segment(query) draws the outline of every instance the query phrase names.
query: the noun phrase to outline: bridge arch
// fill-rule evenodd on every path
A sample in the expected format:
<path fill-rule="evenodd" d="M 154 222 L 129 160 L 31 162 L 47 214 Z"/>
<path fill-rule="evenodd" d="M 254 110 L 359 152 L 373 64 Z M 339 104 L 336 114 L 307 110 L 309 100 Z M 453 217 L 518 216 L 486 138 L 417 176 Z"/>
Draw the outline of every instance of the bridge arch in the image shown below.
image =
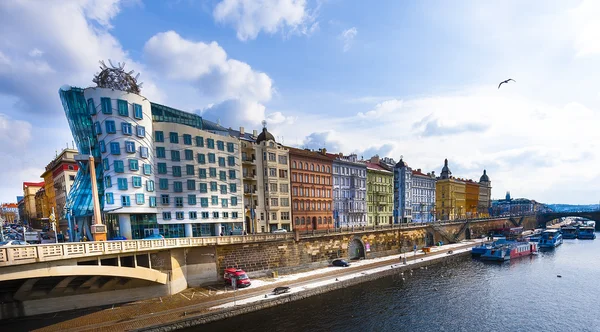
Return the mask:
<path fill-rule="evenodd" d="M 541 213 L 537 215 L 537 219 L 538 227 L 542 228 L 546 228 L 547 224 L 553 220 L 564 217 L 578 217 L 585 218 L 590 220 L 595 221 L 595 225 L 596 231 L 600 231 L 600 210 L 596 211 L 591 211 L 569 212 L 555 212 Z"/>
<path fill-rule="evenodd" d="M 25 279 L 49 277 L 103 276 L 110 277 L 118 277 L 135 279 L 154 282 L 160 284 L 167 284 L 167 274 L 153 269 L 138 266 L 134 268 L 113 266 L 98 266 L 92 265 L 74 266 L 70 265 L 64 266 L 54 266 L 39 268 L 31 268 L 27 269 L 25 265 L 11 271 L 5 268 L 0 276 L 0 281 L 7 281 Z"/>
<path fill-rule="evenodd" d="M 365 246 L 363 242 L 360 238 L 356 237 L 355 237 L 350 240 L 348 248 L 348 256 L 350 260 L 361 259 L 362 259 L 366 258 L 365 251 Z"/>

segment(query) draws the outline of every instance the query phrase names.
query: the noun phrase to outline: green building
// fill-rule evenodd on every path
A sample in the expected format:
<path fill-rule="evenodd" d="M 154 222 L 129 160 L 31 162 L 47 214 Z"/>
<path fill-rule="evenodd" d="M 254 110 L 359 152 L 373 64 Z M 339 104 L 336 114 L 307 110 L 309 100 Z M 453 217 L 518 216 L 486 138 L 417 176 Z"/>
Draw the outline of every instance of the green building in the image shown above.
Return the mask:
<path fill-rule="evenodd" d="M 371 226 L 372 225 L 393 224 L 393 201 L 394 197 L 393 188 L 393 172 L 387 170 L 378 164 L 376 163 L 367 162 L 367 225 Z"/>

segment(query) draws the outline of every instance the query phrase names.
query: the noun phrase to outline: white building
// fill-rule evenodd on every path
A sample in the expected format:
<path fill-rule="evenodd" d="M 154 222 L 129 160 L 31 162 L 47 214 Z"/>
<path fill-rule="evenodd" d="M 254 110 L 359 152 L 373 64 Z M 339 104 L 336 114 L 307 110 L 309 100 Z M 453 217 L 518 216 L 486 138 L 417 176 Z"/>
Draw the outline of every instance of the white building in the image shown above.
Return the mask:
<path fill-rule="evenodd" d="M 327 154 L 333 161 L 333 201 L 334 207 L 333 214 L 335 227 L 343 227 L 362 226 L 366 225 L 367 219 L 366 187 L 367 169 L 366 164 L 358 161 L 356 153 L 348 156 L 344 156 L 340 153 L 339 155 L 331 154 Z"/>
<path fill-rule="evenodd" d="M 412 180 L 411 187 L 412 191 L 411 195 L 412 201 L 412 222 L 431 222 L 435 221 L 436 178 L 433 172 L 425 174 L 420 170 L 422 169 L 412 170 Z"/>

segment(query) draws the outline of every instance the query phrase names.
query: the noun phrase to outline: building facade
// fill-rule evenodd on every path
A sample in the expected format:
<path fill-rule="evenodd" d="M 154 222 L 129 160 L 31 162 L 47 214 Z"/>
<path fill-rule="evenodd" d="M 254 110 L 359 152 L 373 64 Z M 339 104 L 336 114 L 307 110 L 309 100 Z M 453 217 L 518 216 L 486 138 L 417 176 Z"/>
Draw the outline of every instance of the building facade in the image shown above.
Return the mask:
<path fill-rule="evenodd" d="M 436 178 L 434 172 L 425 174 L 420 170 L 422 169 L 412 170 L 412 222 L 432 222 L 436 220 L 435 206 L 436 202 Z"/>
<path fill-rule="evenodd" d="M 412 210 L 413 206 L 412 193 L 412 169 L 402 159 L 393 167 L 394 175 L 394 217 L 395 223 L 410 223 L 412 220 Z"/>
<path fill-rule="evenodd" d="M 23 211 L 22 218 L 24 222 L 32 226 L 39 226 L 38 217 L 38 212 L 36 208 L 36 194 L 40 189 L 44 187 L 44 182 L 23 182 Z M 40 215 L 42 212 L 40 210 Z M 40 205 L 38 202 L 38 206 Z"/>
<path fill-rule="evenodd" d="M 16 203 L 4 203 L 0 205 L 0 216 L 4 221 L 5 222 L 10 224 L 15 223 L 19 221 L 19 213 L 18 204 Z"/>
<path fill-rule="evenodd" d="M 185 112 L 166 106 L 153 103 L 140 95 L 136 80 L 121 68 L 105 68 L 95 79 L 99 86 L 85 89 L 63 86 L 59 92 L 79 153 L 84 154 L 92 153 L 96 160 L 96 165 L 81 163 L 66 205 L 76 224 L 77 233 L 75 241 L 84 236 L 91 238 L 89 227 L 92 221 L 92 189 L 99 192 L 103 221 L 108 227 L 108 238 L 123 237 L 130 239 L 138 239 L 157 234 L 167 237 L 215 236 L 234 234 L 241 234 L 245 231 L 242 189 L 242 167 L 240 143 L 238 138 L 230 136 L 228 129 L 206 120 L 195 114 Z M 96 167 L 98 188 L 91 188 L 89 167 Z M 116 75 L 112 81 L 101 81 L 102 77 Z"/>
<path fill-rule="evenodd" d="M 74 158 L 79 153 L 76 149 L 65 149 L 52 161 L 46 166 L 45 171 L 41 176 L 44 180 L 45 186 L 45 191 L 50 211 L 54 208 L 56 220 L 58 221 L 59 230 L 64 233 L 67 233 L 68 226 L 66 208 L 66 203 L 67 197 L 73 185 L 79 167 Z"/>
<path fill-rule="evenodd" d="M 332 160 L 326 156 L 326 151 L 322 150 L 318 152 L 314 151 L 298 149 L 289 147 L 289 154 L 291 165 L 291 179 L 290 184 L 292 188 L 292 217 L 294 221 L 294 228 L 300 230 L 316 230 L 333 228 L 332 169 Z"/>
<path fill-rule="evenodd" d="M 440 220 L 454 220 L 462 218 L 466 210 L 465 207 L 466 203 L 465 192 L 466 191 L 465 182 L 462 181 L 453 177 L 448 165 L 448 160 L 446 159 L 440 175 L 436 182 L 436 208 L 437 218 Z"/>
<path fill-rule="evenodd" d="M 490 215 L 491 205 L 491 182 L 487 174 L 486 170 L 484 169 L 483 174 L 480 178 L 479 183 L 479 192 L 478 209 L 478 213 L 480 217 L 487 217 Z"/>
<path fill-rule="evenodd" d="M 465 214 L 466 218 L 473 218 L 478 217 L 479 195 L 480 188 L 478 183 L 470 179 L 465 181 Z"/>
<path fill-rule="evenodd" d="M 374 225 L 393 224 L 394 193 L 394 177 L 393 172 L 387 170 L 378 163 L 366 162 L 367 172 L 367 225 L 371 226 Z"/>
<path fill-rule="evenodd" d="M 333 183 L 333 214 L 335 227 L 353 227 L 366 225 L 367 217 L 366 191 L 367 169 L 365 164 L 358 161 L 356 153 L 346 156 L 339 154 L 326 154 L 332 159 Z"/>

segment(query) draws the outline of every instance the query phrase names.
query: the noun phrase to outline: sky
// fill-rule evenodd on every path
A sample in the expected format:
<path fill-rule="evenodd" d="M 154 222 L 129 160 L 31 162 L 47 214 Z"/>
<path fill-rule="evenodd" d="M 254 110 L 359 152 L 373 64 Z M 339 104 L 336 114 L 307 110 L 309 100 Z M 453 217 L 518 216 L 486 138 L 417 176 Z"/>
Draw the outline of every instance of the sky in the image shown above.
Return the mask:
<path fill-rule="evenodd" d="M 501 198 L 510 190 L 512 197 L 524 197 L 547 203 L 587 204 L 600 202 L 600 139 L 600 83 L 600 2 L 591 0 L 475 1 L 244 0 L 99 0 L 0 1 L 0 202 L 13 202 L 22 192 L 22 181 L 37 181 L 52 158 L 73 141 L 57 91 L 64 84 L 82 87 L 93 86 L 92 77 L 99 69 L 99 60 L 127 63 L 125 68 L 141 73 L 142 95 L 153 101 L 200 115 L 228 127 L 260 130 L 262 120 L 281 143 L 292 146 L 355 154 L 366 159 L 376 154 L 406 161 L 413 169 L 440 172 L 446 157 L 454 177 L 478 179 L 485 168 L 492 182 L 492 197 Z M 516 80 L 498 88 L 499 82 L 509 78 Z"/>

